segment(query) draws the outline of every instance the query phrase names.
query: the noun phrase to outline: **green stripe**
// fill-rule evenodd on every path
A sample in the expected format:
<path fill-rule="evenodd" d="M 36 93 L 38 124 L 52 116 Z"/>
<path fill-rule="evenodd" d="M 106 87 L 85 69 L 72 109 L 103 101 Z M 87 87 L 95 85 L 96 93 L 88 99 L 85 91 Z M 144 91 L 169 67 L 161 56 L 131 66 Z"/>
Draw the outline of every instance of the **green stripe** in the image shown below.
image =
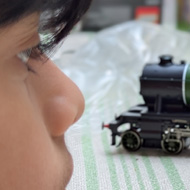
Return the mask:
<path fill-rule="evenodd" d="M 129 174 L 126 162 L 126 156 L 122 155 L 124 154 L 119 154 L 122 167 L 125 179 L 126 187 L 127 185 L 128 190 L 132 190 L 133 188 L 132 187 L 130 174 Z M 123 131 L 125 129 L 123 125 L 122 127 Z M 123 147 L 120 148 L 125 149 Z"/>
<path fill-rule="evenodd" d="M 185 75 L 185 96 L 187 105 L 189 105 L 190 103 L 190 68 L 189 64 L 186 65 L 187 69 Z"/>
<path fill-rule="evenodd" d="M 111 154 L 111 144 L 108 139 L 107 132 L 109 131 L 105 130 L 101 133 L 102 142 L 104 149 L 107 161 L 108 169 L 109 169 L 110 179 L 112 187 L 112 190 L 120 190 L 120 186 L 118 181 L 118 177 L 116 171 L 116 167 L 114 162 L 113 157 Z M 100 109 L 98 110 L 102 110 L 102 113 L 100 113 L 100 117 L 102 121 L 104 120 L 103 116 L 105 116 L 105 111 L 109 111 L 104 109 L 106 108 L 105 107 L 104 103 L 106 102 L 101 101 L 100 104 Z"/>
<path fill-rule="evenodd" d="M 172 159 L 163 157 L 160 158 L 163 165 L 167 173 L 169 179 L 173 187 L 173 190 L 185 190 L 185 188 L 180 176 L 173 162 L 172 163 Z"/>
<path fill-rule="evenodd" d="M 119 190 L 120 188 L 120 186 L 118 182 L 118 177 L 116 171 L 115 163 L 114 162 L 113 157 L 110 153 L 111 151 L 110 147 L 110 143 L 108 142 L 107 131 L 103 131 L 101 137 L 102 135 L 102 141 L 104 148 L 106 156 L 108 166 L 110 175 L 110 180 L 112 185 L 112 189 L 115 190 Z"/>
<path fill-rule="evenodd" d="M 87 124 L 87 126 L 84 126 L 82 138 L 82 148 L 84 160 L 85 166 L 86 182 L 86 186 L 87 190 L 97 190 L 99 189 L 99 185 L 97 171 L 96 162 L 94 153 L 92 143 L 90 127 L 88 116 L 89 114 L 88 108 L 86 108 L 86 116 L 85 120 Z"/>
<path fill-rule="evenodd" d="M 139 167 L 138 168 L 137 160 L 134 155 L 131 154 L 130 156 L 134 167 L 136 173 L 139 186 L 141 190 L 145 190 L 145 188 L 142 178 Z"/>
<path fill-rule="evenodd" d="M 159 182 L 158 181 L 155 174 L 154 170 L 150 161 L 150 160 L 147 155 L 143 156 L 142 157 L 143 161 L 145 166 L 150 179 L 150 181 L 154 190 L 160 190 Z"/>
<path fill-rule="evenodd" d="M 122 166 L 124 174 L 125 180 L 126 185 L 128 190 L 132 190 L 133 188 L 132 187 L 131 180 L 128 170 L 126 162 L 125 158 L 126 160 L 126 157 L 122 155 L 120 155 L 120 159 Z"/>
<path fill-rule="evenodd" d="M 94 153 L 92 147 L 92 145 L 91 138 L 86 135 L 84 135 L 82 136 L 83 154 L 85 166 L 86 178 L 86 184 L 87 190 L 98 190 L 99 188 L 99 186 L 97 174 L 96 163 Z"/>

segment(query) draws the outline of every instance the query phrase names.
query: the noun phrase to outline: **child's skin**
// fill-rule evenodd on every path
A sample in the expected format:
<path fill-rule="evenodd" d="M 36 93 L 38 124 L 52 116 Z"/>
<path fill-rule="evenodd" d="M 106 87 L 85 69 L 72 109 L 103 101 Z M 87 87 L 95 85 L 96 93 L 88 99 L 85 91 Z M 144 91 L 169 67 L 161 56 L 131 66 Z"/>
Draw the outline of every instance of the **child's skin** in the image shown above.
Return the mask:
<path fill-rule="evenodd" d="M 73 82 L 68 78 L 49 60 L 45 63 L 41 60 L 28 60 L 35 73 L 29 71 L 24 63 L 16 56 L 22 51 L 32 47 L 39 43 L 38 27 L 39 15 L 36 13 L 28 16 L 16 23 L 0 28 L 0 121 L 0 190 L 64 190 L 69 181 L 72 174 L 72 159 L 65 145 L 64 136 L 65 131 L 75 122 L 79 119 L 84 109 L 84 100 L 82 94 Z"/>

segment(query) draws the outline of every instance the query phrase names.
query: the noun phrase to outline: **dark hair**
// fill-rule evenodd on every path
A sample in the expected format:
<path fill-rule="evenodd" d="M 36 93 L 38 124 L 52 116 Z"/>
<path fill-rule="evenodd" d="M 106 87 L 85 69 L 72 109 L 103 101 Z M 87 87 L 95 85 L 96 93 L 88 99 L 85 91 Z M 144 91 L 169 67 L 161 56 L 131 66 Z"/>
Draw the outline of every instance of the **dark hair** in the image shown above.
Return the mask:
<path fill-rule="evenodd" d="M 39 32 L 47 38 L 42 39 L 40 43 L 37 47 L 32 50 L 32 57 L 39 57 L 39 55 L 50 52 L 54 49 L 71 30 L 76 23 L 80 20 L 83 15 L 87 10 L 90 4 L 91 0 L 15 0 L 0 0 L 0 27 L 8 25 L 17 21 L 23 17 L 35 12 L 41 12 L 41 17 L 40 21 Z"/>

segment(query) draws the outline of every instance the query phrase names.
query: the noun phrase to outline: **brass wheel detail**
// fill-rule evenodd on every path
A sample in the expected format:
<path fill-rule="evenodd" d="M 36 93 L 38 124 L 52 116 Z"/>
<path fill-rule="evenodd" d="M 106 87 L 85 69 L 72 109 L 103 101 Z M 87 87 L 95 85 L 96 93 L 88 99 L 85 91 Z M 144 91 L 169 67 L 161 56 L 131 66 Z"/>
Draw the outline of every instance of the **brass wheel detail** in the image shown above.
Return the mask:
<path fill-rule="evenodd" d="M 182 140 L 183 139 L 177 139 L 175 135 L 171 135 L 169 139 L 163 139 L 161 142 L 161 146 L 164 151 L 168 153 L 177 154 L 178 154 L 183 150 L 184 144 Z"/>

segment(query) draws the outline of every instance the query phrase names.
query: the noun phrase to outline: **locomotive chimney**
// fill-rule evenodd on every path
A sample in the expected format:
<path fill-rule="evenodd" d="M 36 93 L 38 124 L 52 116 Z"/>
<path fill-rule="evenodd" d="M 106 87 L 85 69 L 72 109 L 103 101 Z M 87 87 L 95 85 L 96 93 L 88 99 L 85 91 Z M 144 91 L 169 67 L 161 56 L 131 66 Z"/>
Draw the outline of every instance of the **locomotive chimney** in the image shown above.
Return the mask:
<path fill-rule="evenodd" d="M 160 63 L 159 63 L 161 66 L 170 65 L 172 64 L 173 58 L 172 56 L 168 55 L 164 55 L 160 56 Z"/>

